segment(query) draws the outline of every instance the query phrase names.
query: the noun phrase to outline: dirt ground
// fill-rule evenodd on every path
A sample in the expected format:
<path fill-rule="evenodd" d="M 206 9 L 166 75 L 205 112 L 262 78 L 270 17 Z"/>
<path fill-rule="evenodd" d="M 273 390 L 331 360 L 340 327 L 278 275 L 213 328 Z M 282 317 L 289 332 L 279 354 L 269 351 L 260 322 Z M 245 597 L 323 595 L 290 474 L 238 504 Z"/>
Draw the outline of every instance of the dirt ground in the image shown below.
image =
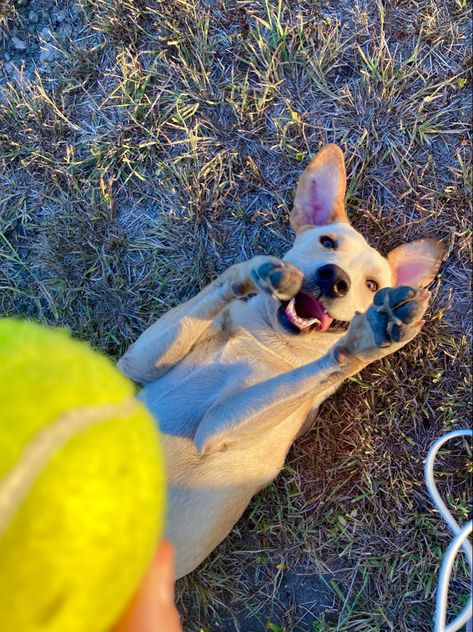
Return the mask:
<path fill-rule="evenodd" d="M 325 142 L 337 142 L 346 153 L 349 182 L 347 204 L 353 224 L 383 253 L 402 242 L 430 235 L 444 239 L 449 254 L 434 285 L 429 317 L 422 335 L 401 352 L 361 372 L 324 404 L 311 432 L 297 442 L 279 479 L 255 498 L 231 534 L 196 572 L 177 583 L 177 599 L 186 632 L 335 632 L 425 632 L 431 630 L 435 589 L 441 558 L 451 538 L 427 496 L 422 475 L 423 460 L 432 441 L 443 432 L 467 424 L 471 414 L 471 131 L 472 97 L 471 6 L 464 0 L 329 0 L 0 0 L 0 312 L 69 328 L 77 336 L 116 359 L 140 332 L 169 308 L 189 298 L 230 264 L 263 252 L 281 256 L 293 238 L 288 223 L 294 186 L 309 157 Z M 467 446 L 457 443 L 439 459 L 439 484 L 460 523 L 470 512 L 471 482 L 466 472 Z M 451 596 L 452 610 L 464 604 L 470 583 L 463 559 L 455 567 Z"/>

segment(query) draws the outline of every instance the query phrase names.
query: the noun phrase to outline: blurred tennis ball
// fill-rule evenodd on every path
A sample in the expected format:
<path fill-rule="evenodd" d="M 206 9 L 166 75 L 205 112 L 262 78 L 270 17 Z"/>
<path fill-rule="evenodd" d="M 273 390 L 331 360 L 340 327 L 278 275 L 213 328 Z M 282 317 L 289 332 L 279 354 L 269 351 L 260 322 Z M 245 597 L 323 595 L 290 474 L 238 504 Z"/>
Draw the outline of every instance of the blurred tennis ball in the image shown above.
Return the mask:
<path fill-rule="evenodd" d="M 164 509 L 164 478 L 160 447 L 154 421 L 143 405 L 134 400 L 134 386 L 117 371 L 109 360 L 82 343 L 72 340 L 65 331 L 44 328 L 29 322 L 1 319 L 0 329 L 0 632 L 107 632 L 118 618 L 136 589 L 149 563 L 161 534 Z"/>

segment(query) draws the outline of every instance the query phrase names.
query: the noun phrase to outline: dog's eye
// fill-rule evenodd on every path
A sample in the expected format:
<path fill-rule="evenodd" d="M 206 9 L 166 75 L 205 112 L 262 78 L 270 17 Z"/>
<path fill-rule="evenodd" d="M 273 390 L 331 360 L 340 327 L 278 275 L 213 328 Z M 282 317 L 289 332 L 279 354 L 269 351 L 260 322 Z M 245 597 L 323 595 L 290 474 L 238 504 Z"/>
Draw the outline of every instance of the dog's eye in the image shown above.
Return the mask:
<path fill-rule="evenodd" d="M 378 284 L 373 280 L 369 279 L 366 281 L 366 285 L 371 292 L 376 292 L 378 288 Z"/>
<path fill-rule="evenodd" d="M 335 240 L 328 236 L 325 235 L 320 237 L 320 242 L 323 247 L 330 249 L 334 249 L 336 248 L 336 244 Z"/>

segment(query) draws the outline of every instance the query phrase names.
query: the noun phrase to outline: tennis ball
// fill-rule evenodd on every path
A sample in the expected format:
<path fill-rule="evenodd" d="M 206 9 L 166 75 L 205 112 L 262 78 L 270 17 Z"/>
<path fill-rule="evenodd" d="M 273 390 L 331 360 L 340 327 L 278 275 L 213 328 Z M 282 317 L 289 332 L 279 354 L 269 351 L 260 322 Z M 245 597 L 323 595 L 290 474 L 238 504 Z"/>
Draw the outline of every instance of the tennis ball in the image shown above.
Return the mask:
<path fill-rule="evenodd" d="M 142 404 L 134 400 L 134 386 L 117 371 L 109 360 L 82 343 L 72 340 L 65 331 L 44 328 L 29 322 L 0 318 L 0 632 L 108 632 L 128 603 L 146 570 L 161 534 L 164 504 L 164 476 L 157 432 L 153 420 Z"/>

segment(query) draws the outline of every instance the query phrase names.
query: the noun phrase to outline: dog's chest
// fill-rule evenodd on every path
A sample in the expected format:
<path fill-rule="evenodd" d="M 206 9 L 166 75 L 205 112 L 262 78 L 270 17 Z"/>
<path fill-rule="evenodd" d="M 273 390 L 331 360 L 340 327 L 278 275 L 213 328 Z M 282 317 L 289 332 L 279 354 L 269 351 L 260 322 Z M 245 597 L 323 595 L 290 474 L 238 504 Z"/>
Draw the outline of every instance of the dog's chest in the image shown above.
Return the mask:
<path fill-rule="evenodd" d="M 191 352 L 185 359 L 156 381 L 145 386 L 138 396 L 144 402 L 159 422 L 160 430 L 173 436 L 193 437 L 201 420 L 210 408 L 219 401 L 263 378 L 266 373 L 264 363 L 252 356 L 246 339 L 241 337 L 224 340 L 217 337 L 208 339 Z"/>

